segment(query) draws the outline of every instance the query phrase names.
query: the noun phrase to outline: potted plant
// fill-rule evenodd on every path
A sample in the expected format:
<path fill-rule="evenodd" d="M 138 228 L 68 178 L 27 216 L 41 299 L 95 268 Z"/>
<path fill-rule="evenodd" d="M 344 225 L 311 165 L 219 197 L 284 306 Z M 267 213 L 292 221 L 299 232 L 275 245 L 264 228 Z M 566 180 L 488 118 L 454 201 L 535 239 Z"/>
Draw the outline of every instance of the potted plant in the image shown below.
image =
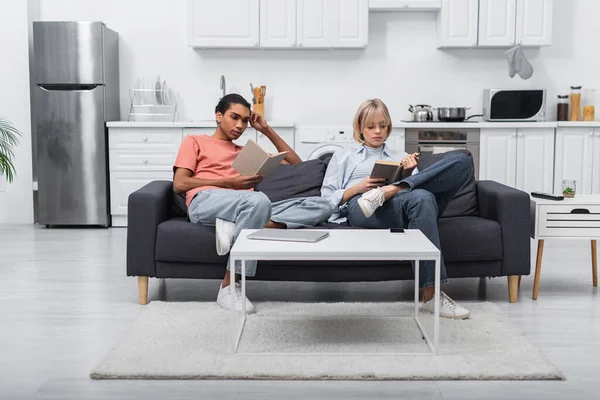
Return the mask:
<path fill-rule="evenodd" d="M 570 187 L 566 187 L 563 191 L 563 196 L 566 197 L 571 198 L 575 196 L 575 191 Z"/>
<path fill-rule="evenodd" d="M 19 141 L 19 137 L 23 135 L 14 126 L 9 120 L 3 117 L 0 117 L 0 176 L 4 176 L 7 182 L 13 182 L 16 172 L 13 162 L 14 156 L 14 151 Z"/>

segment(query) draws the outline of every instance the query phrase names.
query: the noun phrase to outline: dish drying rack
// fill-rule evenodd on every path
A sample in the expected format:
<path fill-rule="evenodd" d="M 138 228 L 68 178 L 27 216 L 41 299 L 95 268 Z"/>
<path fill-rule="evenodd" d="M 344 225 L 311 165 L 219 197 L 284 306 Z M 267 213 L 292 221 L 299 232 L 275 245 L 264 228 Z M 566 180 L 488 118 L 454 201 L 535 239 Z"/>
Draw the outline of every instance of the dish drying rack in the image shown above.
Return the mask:
<path fill-rule="evenodd" d="M 171 122 L 175 121 L 177 114 L 177 108 L 179 93 L 169 89 L 164 90 L 148 89 L 130 89 L 130 102 L 129 121 L 167 121 Z"/>

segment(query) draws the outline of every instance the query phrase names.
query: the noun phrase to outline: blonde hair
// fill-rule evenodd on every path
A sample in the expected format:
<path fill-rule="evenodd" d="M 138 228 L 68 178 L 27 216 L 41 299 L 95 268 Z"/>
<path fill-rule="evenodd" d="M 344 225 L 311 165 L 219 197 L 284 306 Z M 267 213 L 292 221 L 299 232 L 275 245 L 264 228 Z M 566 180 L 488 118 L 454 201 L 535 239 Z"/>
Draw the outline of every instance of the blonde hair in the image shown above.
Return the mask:
<path fill-rule="evenodd" d="M 377 98 L 364 101 L 359 107 L 354 118 L 353 125 L 353 138 L 359 143 L 364 144 L 364 136 L 361 134 L 366 125 L 372 123 L 377 115 L 381 114 L 387 127 L 386 140 L 389 136 L 392 129 L 392 123 L 388 109 L 384 102 Z"/>

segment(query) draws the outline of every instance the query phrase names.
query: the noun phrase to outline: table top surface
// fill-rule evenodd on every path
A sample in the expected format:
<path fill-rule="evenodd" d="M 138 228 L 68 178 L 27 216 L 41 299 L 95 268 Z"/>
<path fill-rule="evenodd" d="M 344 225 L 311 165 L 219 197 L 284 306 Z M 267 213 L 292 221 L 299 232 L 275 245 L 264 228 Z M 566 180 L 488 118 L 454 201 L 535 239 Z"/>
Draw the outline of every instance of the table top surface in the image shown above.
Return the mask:
<path fill-rule="evenodd" d="M 600 195 L 596 194 L 584 194 L 580 195 L 578 193 L 575 197 L 571 198 L 565 198 L 559 201 L 533 197 L 530 194 L 530 200 L 537 205 L 567 205 L 584 204 L 588 204 L 592 205 L 596 204 L 600 205 Z"/>
<path fill-rule="evenodd" d="M 420 259 L 429 261 L 440 256 L 440 252 L 423 234 L 420 230 L 412 230 L 406 229 L 404 233 L 392 233 L 387 229 L 350 229 L 316 230 L 320 232 L 330 232 L 328 237 L 315 243 L 247 239 L 247 235 L 258 230 L 256 229 L 243 229 L 231 249 L 230 256 L 237 259 L 241 258 L 253 260 L 265 260 L 269 259 L 284 260 L 412 260 Z"/>

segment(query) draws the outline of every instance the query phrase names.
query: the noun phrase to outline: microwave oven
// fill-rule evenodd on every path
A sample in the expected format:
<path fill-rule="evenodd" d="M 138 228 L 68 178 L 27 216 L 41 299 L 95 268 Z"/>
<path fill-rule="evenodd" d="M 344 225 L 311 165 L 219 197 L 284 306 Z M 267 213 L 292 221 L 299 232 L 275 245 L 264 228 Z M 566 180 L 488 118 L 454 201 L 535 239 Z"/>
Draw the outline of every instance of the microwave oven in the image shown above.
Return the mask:
<path fill-rule="evenodd" d="M 487 121 L 544 121 L 546 112 L 546 89 L 540 89 L 525 90 L 517 89 L 486 89 L 483 93 L 483 119 Z"/>

